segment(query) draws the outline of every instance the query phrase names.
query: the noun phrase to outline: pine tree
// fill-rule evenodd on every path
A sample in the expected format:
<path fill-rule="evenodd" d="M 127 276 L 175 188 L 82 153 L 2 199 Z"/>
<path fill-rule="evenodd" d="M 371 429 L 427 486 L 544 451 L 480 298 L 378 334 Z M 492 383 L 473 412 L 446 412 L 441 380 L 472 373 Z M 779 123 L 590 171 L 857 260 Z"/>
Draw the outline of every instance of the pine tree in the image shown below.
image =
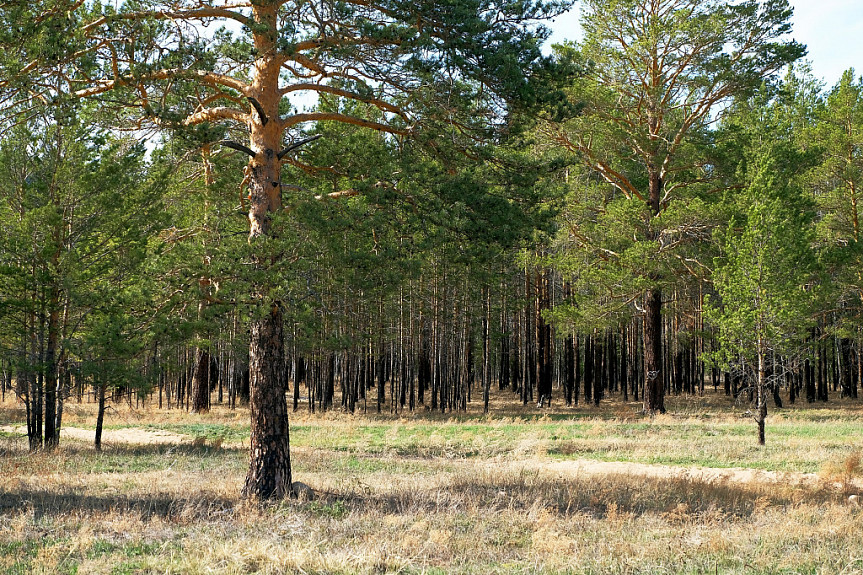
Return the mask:
<path fill-rule="evenodd" d="M 707 300 L 705 314 L 709 322 L 718 328 L 719 350 L 713 355 L 723 367 L 735 366 L 748 373 L 755 398 L 755 419 L 758 424 L 758 442 L 764 445 L 768 390 L 785 377 L 784 373 L 768 373 L 768 364 L 773 356 L 799 356 L 813 316 L 816 263 L 814 248 L 813 208 L 795 185 L 790 171 L 782 163 L 778 150 L 766 146 L 751 155 L 746 187 L 738 199 L 744 217 L 732 220 L 721 236 L 723 256 L 716 260 L 713 277 L 717 300 Z"/>
<path fill-rule="evenodd" d="M 548 144 L 559 147 L 588 169 L 593 181 L 585 188 L 583 209 L 597 215 L 590 227 L 612 226 L 599 234 L 570 225 L 571 241 L 590 260 L 607 269 L 618 268 L 618 275 L 630 276 L 621 290 L 614 280 L 601 284 L 612 287 L 612 299 L 630 300 L 637 285 L 643 310 L 644 366 L 645 377 L 644 410 L 649 413 L 665 411 L 662 366 L 662 297 L 687 270 L 678 263 L 687 259 L 677 248 L 701 237 L 709 223 L 698 220 L 707 183 L 712 176 L 707 155 L 699 145 L 709 139 L 709 130 L 721 108 L 737 95 L 750 93 L 775 73 L 804 54 L 804 46 L 782 38 L 790 29 L 791 10 L 785 0 L 730 2 L 718 0 L 586 0 L 582 20 L 586 39 L 578 46 L 559 49 L 563 55 L 575 48 L 593 67 L 573 85 L 574 101 L 581 102 L 581 113 L 573 119 L 556 121 L 550 116 L 546 129 Z M 598 188 L 600 182 L 610 190 Z"/>

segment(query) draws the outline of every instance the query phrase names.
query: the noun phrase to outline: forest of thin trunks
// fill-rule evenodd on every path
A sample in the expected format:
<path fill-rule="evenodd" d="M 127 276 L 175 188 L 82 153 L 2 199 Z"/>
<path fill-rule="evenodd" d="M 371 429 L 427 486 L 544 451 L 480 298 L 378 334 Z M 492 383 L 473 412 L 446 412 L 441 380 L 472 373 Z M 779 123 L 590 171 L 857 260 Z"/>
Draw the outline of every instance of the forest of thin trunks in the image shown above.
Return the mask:
<path fill-rule="evenodd" d="M 644 381 L 642 319 L 637 313 L 626 322 L 585 332 L 560 333 L 547 322 L 545 313 L 566 289 L 545 270 L 518 274 L 498 290 L 474 289 L 467 283 L 438 282 L 414 299 L 404 293 L 385 309 L 331 315 L 322 327 L 322 333 L 339 335 L 317 349 L 289 334 L 283 372 L 286 391 L 295 411 L 398 412 L 422 409 L 443 412 L 466 411 L 474 401 L 487 411 L 490 387 L 511 391 L 512 401 L 541 408 L 552 404 L 576 406 L 613 398 L 635 402 L 642 399 Z M 134 386 L 120 379 L 99 384 L 77 373 L 73 362 L 58 361 L 54 375 L 27 366 L 47 365 L 46 361 L 4 362 L 0 366 L 0 393 L 14 393 L 25 402 L 31 449 L 52 440 L 46 431 L 60 429 L 64 400 L 100 402 L 100 425 L 106 399 L 175 410 L 207 411 L 212 400 L 233 408 L 249 401 L 248 348 L 236 322 L 227 320 L 222 331 L 208 334 L 209 348 L 197 347 L 194 341 L 161 345 L 156 342 L 137 363 L 141 372 Z M 863 375 L 860 341 L 832 335 L 826 325 L 812 330 L 806 352 L 794 358 L 771 356 L 768 379 L 775 404 L 824 401 L 834 396 L 857 398 Z M 696 299 L 674 293 L 663 317 L 663 360 L 661 374 L 667 394 L 703 394 L 705 387 L 750 401 L 753 389 L 745 370 L 725 373 L 704 360 L 715 344 L 712 333 L 704 328 Z M 350 342 L 338 349 L 331 341 Z M 28 351 L 45 354 L 40 345 Z M 298 325 L 285 331 L 296 334 Z M 377 320 L 376 330 L 367 329 Z"/>

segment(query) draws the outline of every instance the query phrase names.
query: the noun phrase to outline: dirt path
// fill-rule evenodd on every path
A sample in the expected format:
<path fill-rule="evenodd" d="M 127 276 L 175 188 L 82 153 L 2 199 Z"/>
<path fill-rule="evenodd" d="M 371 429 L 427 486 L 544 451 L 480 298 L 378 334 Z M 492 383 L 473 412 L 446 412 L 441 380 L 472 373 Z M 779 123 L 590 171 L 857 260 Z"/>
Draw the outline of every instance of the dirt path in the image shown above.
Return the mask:
<path fill-rule="evenodd" d="M 104 429 L 102 435 L 102 445 L 109 445 L 115 443 L 146 445 L 162 444 L 175 445 L 191 442 L 192 438 L 187 436 L 166 431 L 155 431 L 138 428 L 123 428 L 119 429 Z M 68 438 L 93 443 L 95 430 L 64 426 L 61 431 L 61 443 L 63 438 Z M 0 426 L 0 431 L 15 433 L 26 434 L 26 426 Z"/>
<path fill-rule="evenodd" d="M 727 468 L 679 467 L 666 465 L 629 462 L 608 462 L 584 459 L 561 461 L 532 460 L 513 462 L 508 465 L 516 467 L 540 469 L 548 472 L 571 476 L 586 475 L 630 475 L 663 479 L 678 479 L 711 483 L 721 483 L 725 482 L 797 485 L 812 485 L 820 481 L 816 474 L 810 473 L 770 471 L 747 468 Z"/>

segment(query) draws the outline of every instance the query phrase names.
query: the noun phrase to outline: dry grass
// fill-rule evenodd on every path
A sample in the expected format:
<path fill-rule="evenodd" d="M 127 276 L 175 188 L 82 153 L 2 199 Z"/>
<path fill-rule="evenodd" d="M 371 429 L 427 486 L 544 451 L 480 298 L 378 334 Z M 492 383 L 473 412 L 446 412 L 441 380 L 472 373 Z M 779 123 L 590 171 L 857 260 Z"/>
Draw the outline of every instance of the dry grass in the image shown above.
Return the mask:
<path fill-rule="evenodd" d="M 117 408 L 109 416 L 109 428 L 147 426 L 178 431 L 178 443 L 141 445 L 107 442 L 105 453 L 95 454 L 86 442 L 67 438 L 57 453 L 27 455 L 23 439 L 0 437 L 0 573 L 172 573 L 176 574 L 305 573 L 825 573 L 863 573 L 863 510 L 846 502 L 860 469 L 859 408 L 794 412 L 772 422 L 774 447 L 758 452 L 748 426 L 731 407 L 717 415 L 691 407 L 649 423 L 623 413 L 621 404 L 568 419 L 511 413 L 504 417 L 351 417 L 336 413 L 292 418 L 295 477 L 315 488 L 317 500 L 249 504 L 238 497 L 248 459 L 239 437 L 248 413 L 217 408 L 205 416 Z M 652 454 L 683 461 L 717 460 L 725 466 L 782 468 L 781 458 L 793 456 L 793 472 L 821 469 L 823 481 L 736 481 L 680 475 L 656 476 L 578 471 L 563 465 L 573 458 L 632 461 Z M 66 424 L 87 427 L 93 423 L 87 404 L 75 409 Z M 0 424 L 17 423 L 13 405 L 0 405 Z M 856 444 L 845 429 L 857 428 Z"/>
<path fill-rule="evenodd" d="M 858 451 L 854 451 L 847 456 L 844 461 L 828 462 L 822 469 L 818 476 L 826 483 L 836 485 L 846 496 L 857 495 L 861 488 L 859 481 L 863 475 L 863 465 L 861 465 L 861 453 Z"/>

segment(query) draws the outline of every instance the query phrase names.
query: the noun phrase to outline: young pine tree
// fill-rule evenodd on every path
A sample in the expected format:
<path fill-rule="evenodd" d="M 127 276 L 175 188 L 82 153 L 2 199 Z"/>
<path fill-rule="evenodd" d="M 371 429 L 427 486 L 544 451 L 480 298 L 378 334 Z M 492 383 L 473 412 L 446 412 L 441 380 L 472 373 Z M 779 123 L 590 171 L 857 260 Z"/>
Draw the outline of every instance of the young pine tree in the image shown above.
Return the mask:
<path fill-rule="evenodd" d="M 723 255 L 715 261 L 714 283 L 718 298 L 705 304 L 705 316 L 719 331 L 719 348 L 714 357 L 723 366 L 735 365 L 748 372 L 754 389 L 755 403 L 755 419 L 758 425 L 759 444 L 764 445 L 767 391 L 771 384 L 767 365 L 773 354 L 789 355 L 796 352 L 810 322 L 813 300 L 812 280 L 816 269 L 816 259 L 812 247 L 813 234 L 812 215 L 807 202 L 788 176 L 781 170 L 774 150 L 758 151 L 751 162 L 748 183 L 740 198 L 743 207 L 741 219 L 733 218 L 721 237 Z"/>

